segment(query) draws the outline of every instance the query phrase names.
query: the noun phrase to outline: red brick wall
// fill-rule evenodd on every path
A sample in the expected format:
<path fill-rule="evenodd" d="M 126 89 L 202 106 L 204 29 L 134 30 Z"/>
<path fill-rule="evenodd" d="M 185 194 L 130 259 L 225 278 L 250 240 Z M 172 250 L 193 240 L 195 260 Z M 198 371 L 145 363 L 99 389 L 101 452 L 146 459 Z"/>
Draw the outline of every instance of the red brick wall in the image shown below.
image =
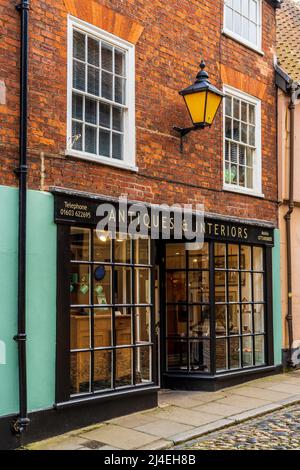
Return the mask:
<path fill-rule="evenodd" d="M 275 11 L 267 2 L 263 2 L 263 56 L 222 35 L 223 0 L 51 0 L 31 0 L 30 25 L 30 70 L 29 187 L 36 189 L 41 188 L 41 152 L 45 152 L 45 189 L 52 185 L 116 196 L 126 192 L 130 198 L 155 202 L 180 203 L 203 202 L 206 210 L 217 213 L 267 220 L 277 223 L 276 134 L 276 109 L 273 58 L 275 39 Z M 136 43 L 136 115 L 137 137 L 137 173 L 112 168 L 108 166 L 76 160 L 64 155 L 66 144 L 67 13 L 75 15 Z M 182 155 L 179 151 L 179 138 L 172 130 L 173 125 L 189 125 L 189 117 L 178 91 L 194 81 L 200 57 L 205 58 L 212 83 L 220 87 L 227 83 L 259 97 L 262 101 L 262 167 L 264 200 L 222 191 L 222 115 L 220 111 L 212 128 L 190 134 L 187 138 Z M 0 104 L 0 185 L 18 185 L 12 170 L 17 164 L 18 152 L 19 16 L 15 9 L 16 0 L 0 0 L 0 79 L 6 83 L 6 104 Z"/>

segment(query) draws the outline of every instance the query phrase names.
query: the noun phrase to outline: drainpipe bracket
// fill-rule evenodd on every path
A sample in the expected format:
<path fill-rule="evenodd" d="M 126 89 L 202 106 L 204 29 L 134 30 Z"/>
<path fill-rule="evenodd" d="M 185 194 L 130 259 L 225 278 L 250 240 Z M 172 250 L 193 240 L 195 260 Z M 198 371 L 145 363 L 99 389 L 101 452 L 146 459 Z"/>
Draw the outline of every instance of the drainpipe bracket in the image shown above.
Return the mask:
<path fill-rule="evenodd" d="M 23 174 L 27 174 L 28 172 L 28 166 L 26 165 L 22 165 L 20 167 L 16 168 L 15 167 L 14 173 L 18 176 L 22 175 Z"/>
<path fill-rule="evenodd" d="M 22 418 L 18 417 L 12 424 L 12 430 L 15 435 L 21 435 L 26 429 L 29 425 L 30 423 L 30 419 L 28 418 Z"/>
<path fill-rule="evenodd" d="M 29 1 L 27 0 L 25 0 L 20 3 L 21 4 L 16 5 L 16 10 L 18 11 L 25 10 L 29 10 L 30 8 Z"/>
<path fill-rule="evenodd" d="M 18 334 L 14 336 L 13 339 L 18 342 L 21 341 L 26 341 L 27 337 L 27 335 L 25 334 Z"/>

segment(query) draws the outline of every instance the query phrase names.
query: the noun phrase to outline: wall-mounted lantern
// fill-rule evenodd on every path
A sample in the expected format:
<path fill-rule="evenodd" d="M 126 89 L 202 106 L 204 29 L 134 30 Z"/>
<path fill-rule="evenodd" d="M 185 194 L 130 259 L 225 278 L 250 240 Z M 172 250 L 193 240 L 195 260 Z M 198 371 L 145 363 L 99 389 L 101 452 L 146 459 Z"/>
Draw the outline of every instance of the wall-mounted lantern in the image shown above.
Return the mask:
<path fill-rule="evenodd" d="M 183 152 L 183 142 L 182 138 L 191 131 L 199 129 L 203 129 L 206 127 L 210 127 L 213 122 L 222 100 L 225 95 L 214 86 L 210 84 L 208 73 L 204 70 L 205 64 L 203 59 L 200 64 L 200 70 L 197 75 L 195 83 L 181 91 L 179 93 L 184 99 L 192 121 L 193 126 L 185 128 L 182 128 L 174 126 L 173 129 L 180 133 L 181 142 L 180 145 L 180 151 Z"/>

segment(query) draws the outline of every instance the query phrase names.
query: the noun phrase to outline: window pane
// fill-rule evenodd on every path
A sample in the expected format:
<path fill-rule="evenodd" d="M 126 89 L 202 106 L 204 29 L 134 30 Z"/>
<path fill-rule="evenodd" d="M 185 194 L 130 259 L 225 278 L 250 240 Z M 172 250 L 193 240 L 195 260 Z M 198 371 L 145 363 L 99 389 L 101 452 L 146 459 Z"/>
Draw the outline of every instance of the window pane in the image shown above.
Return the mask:
<path fill-rule="evenodd" d="M 259 304 L 255 304 L 254 307 L 254 319 L 255 333 L 264 333 L 265 331 L 264 309 L 264 305 Z"/>
<path fill-rule="evenodd" d="M 94 297 L 93 295 L 95 305 L 104 306 L 112 303 L 111 296 L 111 267 L 103 265 L 93 266 L 94 284 Z"/>
<path fill-rule="evenodd" d="M 77 264 L 71 264 L 71 292 L 70 299 L 72 305 L 82 305 L 90 303 L 90 277 L 89 266 L 85 265 Z"/>
<path fill-rule="evenodd" d="M 243 166 L 239 166 L 239 185 L 244 187 L 245 185 L 245 167 Z"/>
<path fill-rule="evenodd" d="M 237 144 L 233 143 L 231 143 L 231 162 L 233 163 L 237 163 L 238 161 L 238 148 Z M 232 174 L 232 178 L 230 179 L 233 179 L 233 176 L 236 180 L 236 166 L 234 171 L 231 167 Z M 235 173 L 232 172 L 235 171 Z"/>
<path fill-rule="evenodd" d="M 231 9 L 226 6 L 225 7 L 225 20 L 226 28 L 229 28 L 227 29 L 232 30 L 233 28 L 233 19 L 232 17 L 233 13 Z"/>
<path fill-rule="evenodd" d="M 245 143 L 249 142 L 248 141 L 248 128 L 247 124 L 243 123 L 241 123 L 241 141 Z"/>
<path fill-rule="evenodd" d="M 215 269 L 226 268 L 226 246 L 225 244 L 215 243 L 214 246 L 214 261 Z"/>
<path fill-rule="evenodd" d="M 232 244 L 228 244 L 228 269 L 238 269 L 239 267 L 239 246 L 237 245 Z"/>
<path fill-rule="evenodd" d="M 230 357 L 230 369 L 240 368 L 241 364 L 240 357 L 241 353 L 240 344 L 240 338 L 233 337 L 229 339 Z"/>
<path fill-rule="evenodd" d="M 237 184 L 237 165 L 231 165 L 230 174 L 231 179 L 230 182 L 232 184 Z"/>
<path fill-rule="evenodd" d="M 185 341 L 167 340 L 167 370 L 187 370 L 187 342 Z"/>
<path fill-rule="evenodd" d="M 115 313 L 115 327 L 116 341 L 116 345 L 131 345 L 133 341 L 132 334 L 132 308 L 127 308 L 117 307 Z"/>
<path fill-rule="evenodd" d="M 89 393 L 90 391 L 90 367 L 91 363 L 90 358 L 90 352 L 78 352 L 76 353 L 71 353 L 70 360 L 70 369 L 71 387 L 70 394 Z"/>
<path fill-rule="evenodd" d="M 90 309 L 84 308 L 78 309 L 71 309 L 70 316 L 70 342 L 71 350 L 90 348 L 91 346 L 91 323 Z"/>
<path fill-rule="evenodd" d="M 132 348 L 123 348 L 116 350 L 116 387 L 119 387 L 132 385 Z"/>
<path fill-rule="evenodd" d="M 215 274 L 215 301 L 218 302 L 226 302 L 227 300 L 226 278 L 226 273 L 222 271 L 216 271 Z"/>
<path fill-rule="evenodd" d="M 247 166 L 250 166 L 250 168 L 253 164 L 253 150 L 248 148 L 246 150 L 246 158 L 247 156 L 246 162 Z"/>
<path fill-rule="evenodd" d="M 225 305 L 215 305 L 215 310 L 216 326 L 215 324 L 216 332 L 216 336 L 225 336 L 227 333 L 227 306 Z"/>
<path fill-rule="evenodd" d="M 255 124 L 255 106 L 249 104 L 249 120 L 250 124 Z"/>
<path fill-rule="evenodd" d="M 119 77 L 115 77 L 115 100 L 116 102 L 121 104 L 125 104 L 125 79 Z"/>
<path fill-rule="evenodd" d="M 123 110 L 119 108 L 114 107 L 112 108 L 113 112 L 113 129 L 119 131 L 123 132 Z"/>
<path fill-rule="evenodd" d="M 246 304 L 242 305 L 242 334 L 246 334 L 253 333 L 252 316 L 252 308 L 251 304 Z"/>
<path fill-rule="evenodd" d="M 226 96 L 225 99 L 225 114 L 228 116 L 232 116 L 232 100 L 231 96 Z"/>
<path fill-rule="evenodd" d="M 253 301 L 252 300 L 251 280 L 251 273 L 243 272 L 241 273 L 242 293 L 242 302 L 246 302 L 245 303 Z"/>
<path fill-rule="evenodd" d="M 124 76 L 125 74 L 125 54 L 121 51 L 117 49 L 115 49 L 115 72 L 116 74 Z"/>
<path fill-rule="evenodd" d="M 93 67 L 88 66 L 88 93 L 98 96 L 99 96 L 99 70 Z"/>
<path fill-rule="evenodd" d="M 123 135 L 121 134 L 112 133 L 112 157 L 116 159 L 121 160 L 123 159 Z"/>
<path fill-rule="evenodd" d="M 97 102 L 94 100 L 87 98 L 85 100 L 85 121 L 92 124 L 97 124 Z"/>
<path fill-rule="evenodd" d="M 247 112 L 248 106 L 246 102 L 242 101 L 241 102 L 241 120 L 245 122 L 247 122 L 248 118 L 247 120 Z"/>
<path fill-rule="evenodd" d="M 150 342 L 151 340 L 151 308 L 149 307 L 136 307 L 135 310 L 136 333 L 136 341 L 137 343 L 146 342 Z"/>
<path fill-rule="evenodd" d="M 241 0 L 233 0 L 233 9 L 239 12 L 241 11 Z"/>
<path fill-rule="evenodd" d="M 233 99 L 233 113 L 234 119 L 235 117 L 238 121 L 240 118 L 240 101 L 238 99 L 234 98 Z"/>
<path fill-rule="evenodd" d="M 167 308 L 167 336 L 179 336 L 183 337 L 187 336 L 187 318 L 188 314 L 186 305 L 168 305 Z"/>
<path fill-rule="evenodd" d="M 107 389 L 112 388 L 112 352 L 110 351 L 94 351 L 94 390 L 99 391 Z"/>
<path fill-rule="evenodd" d="M 206 372 L 210 371 L 210 344 L 209 340 L 196 341 L 194 340 L 190 342 L 190 371 L 197 371 Z"/>
<path fill-rule="evenodd" d="M 72 140 L 71 145 L 72 143 L 72 149 L 77 150 L 82 150 L 82 146 L 83 138 L 82 140 L 83 130 L 83 125 L 80 123 L 73 121 L 72 122 Z"/>
<path fill-rule="evenodd" d="M 102 68 L 109 71 L 112 71 L 112 62 L 113 64 L 112 57 L 113 49 L 110 45 L 103 43 L 102 42 L 101 52 L 102 64 Z"/>
<path fill-rule="evenodd" d="M 240 165 L 245 165 L 245 159 L 246 151 L 246 147 L 242 146 L 239 146 L 239 161 Z"/>
<path fill-rule="evenodd" d="M 71 227 L 71 232 L 70 236 L 71 240 L 71 259 L 77 261 L 86 261 L 90 260 L 90 231 L 91 230 L 77 227 Z"/>
<path fill-rule="evenodd" d="M 112 100 L 113 96 L 112 95 L 112 87 L 113 75 L 109 73 L 102 71 L 102 81 L 101 83 L 102 87 L 102 91 L 101 96 L 107 99 Z"/>
<path fill-rule="evenodd" d="M 239 305 L 230 305 L 228 306 L 229 314 L 229 335 L 235 335 L 240 334 L 240 310 Z"/>
<path fill-rule="evenodd" d="M 97 152 L 97 130 L 95 127 L 87 126 L 86 124 L 85 129 L 85 151 L 89 153 L 96 154 Z"/>
<path fill-rule="evenodd" d="M 105 127 L 110 128 L 110 120 L 111 106 L 104 103 L 99 103 L 99 125 Z"/>
<path fill-rule="evenodd" d="M 150 382 L 151 380 L 151 351 L 152 351 L 151 347 L 145 346 L 141 347 L 136 348 L 135 352 L 136 356 L 136 364 L 135 379 L 137 384 Z"/>
<path fill-rule="evenodd" d="M 225 159 L 226 161 L 230 161 L 230 141 L 229 143 L 226 139 L 225 144 Z"/>
<path fill-rule="evenodd" d="M 248 188 L 253 189 L 253 169 L 251 168 L 247 168 L 246 171 L 246 184 Z"/>
<path fill-rule="evenodd" d="M 86 69 L 85 64 L 75 61 L 73 61 L 73 87 L 79 90 L 84 91 L 85 91 L 85 73 Z"/>
<path fill-rule="evenodd" d="M 233 120 L 233 139 L 237 141 L 241 140 L 240 139 L 240 122 L 236 120 Z"/>
<path fill-rule="evenodd" d="M 99 151 L 100 155 L 109 157 L 110 155 L 110 132 L 99 129 Z"/>
<path fill-rule="evenodd" d="M 261 365 L 265 364 L 265 337 L 263 336 L 255 336 L 255 364 L 257 365 Z"/>
<path fill-rule="evenodd" d="M 185 269 L 186 265 L 186 255 L 185 246 L 182 242 L 177 244 L 168 244 L 166 247 L 166 268 L 169 269 Z"/>
<path fill-rule="evenodd" d="M 244 39 L 249 40 L 249 20 L 247 18 L 243 17 L 242 18 L 242 24 L 241 29 L 242 27 L 242 32 L 241 34 Z"/>
<path fill-rule="evenodd" d="M 217 371 L 224 370 L 228 368 L 228 363 L 227 344 L 227 340 L 225 339 L 221 339 L 217 338 L 216 341 L 216 369 Z"/>
<path fill-rule="evenodd" d="M 225 135 L 226 137 L 231 139 L 232 137 L 232 119 L 226 117 L 225 120 Z"/>
<path fill-rule="evenodd" d="M 131 268 L 127 267 L 120 267 L 115 266 L 114 270 L 115 288 L 114 298 L 116 304 L 128 304 L 132 303 L 132 283 L 131 274 L 132 276 Z"/>
<path fill-rule="evenodd" d="M 88 37 L 88 63 L 89 63 L 98 67 L 99 65 L 99 42 L 96 40 L 90 37 Z"/>
<path fill-rule="evenodd" d="M 168 272 L 167 275 L 167 302 L 182 302 L 186 301 L 186 276 L 185 272 Z"/>
<path fill-rule="evenodd" d="M 233 32 L 237 34 L 237 35 L 241 35 L 241 15 L 233 11 Z"/>
<path fill-rule="evenodd" d="M 117 234 L 117 237 L 115 241 L 115 262 L 120 263 L 130 263 L 131 261 L 131 241 L 128 235 L 124 234 Z"/>
<path fill-rule="evenodd" d="M 136 303 L 141 304 L 151 303 L 150 302 L 151 297 L 150 294 L 150 279 L 151 279 L 150 275 L 151 271 L 149 269 L 145 268 L 135 268 L 135 275 L 136 291 L 135 295 Z"/>
<path fill-rule="evenodd" d="M 112 345 L 112 312 L 111 308 L 98 308 L 94 310 L 94 347 L 103 347 Z"/>
<path fill-rule="evenodd" d="M 188 253 L 188 257 L 189 269 L 208 269 L 209 267 L 209 250 L 208 252 L 209 247 L 208 243 L 204 242 L 202 248 L 198 250 L 189 250 Z"/>
<path fill-rule="evenodd" d="M 244 337 L 242 338 L 243 350 L 243 366 L 245 367 L 254 365 L 253 364 L 253 353 L 252 338 L 251 336 L 249 337 Z"/>
<path fill-rule="evenodd" d="M 108 232 L 107 232 L 95 230 L 93 231 L 94 237 L 94 260 L 97 261 L 106 262 L 110 262 L 111 260 L 111 240 Z"/>
<path fill-rule="evenodd" d="M 150 240 L 147 238 L 140 238 L 136 240 L 135 241 L 135 263 L 138 264 L 151 264 L 150 255 Z"/>
<path fill-rule="evenodd" d="M 79 59 L 83 61 L 85 61 L 85 35 L 77 31 L 73 31 L 73 57 Z"/>
<path fill-rule="evenodd" d="M 193 303 L 198 303 L 209 302 L 209 271 L 189 271 L 188 276 L 189 295 L 188 302 Z"/>
<path fill-rule="evenodd" d="M 263 249 L 260 247 L 255 247 L 257 246 L 253 247 L 253 269 L 256 271 L 262 271 L 263 269 Z"/>
<path fill-rule="evenodd" d="M 240 265 L 241 269 L 246 270 L 251 270 L 251 247 L 247 245 L 242 245 L 241 248 L 241 256 Z"/>
<path fill-rule="evenodd" d="M 196 337 L 209 336 L 210 332 L 210 308 L 207 306 L 193 305 L 189 305 L 189 337 Z"/>
<path fill-rule="evenodd" d="M 254 300 L 255 302 L 259 302 L 264 300 L 264 290 L 263 281 L 264 281 L 262 273 L 255 273 L 253 274 L 254 294 Z"/>
<path fill-rule="evenodd" d="M 250 20 L 256 22 L 257 20 L 257 1 L 253 0 L 249 0 L 249 7 L 250 5 L 249 14 Z"/>
<path fill-rule="evenodd" d="M 250 125 L 249 128 L 249 145 L 255 146 L 255 127 Z"/>
<path fill-rule="evenodd" d="M 76 95 L 78 94 L 73 93 L 72 98 L 72 117 L 76 119 L 83 120 L 83 99 L 81 95 Z"/>
<path fill-rule="evenodd" d="M 226 162 L 225 165 L 225 182 L 226 184 L 230 184 L 230 164 Z"/>

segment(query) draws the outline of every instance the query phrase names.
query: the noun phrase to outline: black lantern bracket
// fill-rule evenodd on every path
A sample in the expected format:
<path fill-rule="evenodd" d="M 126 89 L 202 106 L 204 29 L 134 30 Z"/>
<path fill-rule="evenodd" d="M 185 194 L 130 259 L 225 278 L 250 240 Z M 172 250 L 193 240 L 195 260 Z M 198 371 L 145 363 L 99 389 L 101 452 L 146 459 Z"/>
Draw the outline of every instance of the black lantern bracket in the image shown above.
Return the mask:
<path fill-rule="evenodd" d="M 183 153 L 183 144 L 184 140 L 183 139 L 186 135 L 192 131 L 194 131 L 200 129 L 204 129 L 205 127 L 209 127 L 204 124 L 199 124 L 201 125 L 196 125 L 184 128 L 176 126 L 173 126 L 173 130 L 174 130 L 180 134 L 180 153 Z"/>

